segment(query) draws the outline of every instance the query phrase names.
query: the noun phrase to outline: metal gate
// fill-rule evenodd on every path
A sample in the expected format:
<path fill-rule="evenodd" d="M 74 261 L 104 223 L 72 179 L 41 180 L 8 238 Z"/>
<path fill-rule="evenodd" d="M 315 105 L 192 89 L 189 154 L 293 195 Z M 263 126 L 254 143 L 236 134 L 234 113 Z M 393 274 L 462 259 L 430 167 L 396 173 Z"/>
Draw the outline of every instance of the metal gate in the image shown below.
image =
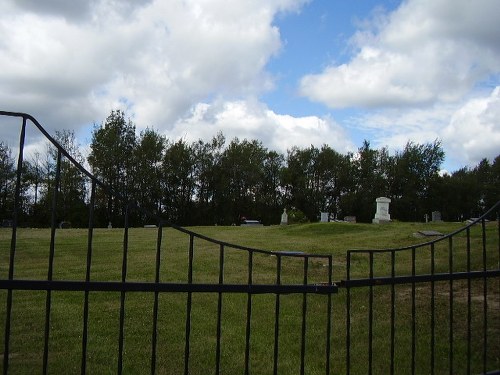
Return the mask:
<path fill-rule="evenodd" d="M 0 111 L 0 115 L 22 119 L 13 220 L 10 236 L 10 249 L 1 249 L 0 279 L 1 317 L 5 328 L 3 338 L 3 373 L 169 373 L 173 374 L 240 373 L 306 374 L 369 373 L 499 373 L 500 365 L 500 223 L 487 221 L 499 211 L 500 202 L 482 217 L 459 231 L 430 242 L 402 249 L 348 251 L 346 263 L 338 262 L 346 271 L 345 280 L 333 281 L 333 255 L 315 255 L 292 251 L 266 251 L 215 240 L 152 216 L 153 229 L 146 238 L 129 225 L 129 217 L 142 208 L 124 200 L 124 227 L 120 229 L 94 228 L 95 199 L 100 193 L 122 198 L 93 176 L 53 139 L 31 115 Z M 45 239 L 37 230 L 19 230 L 20 193 L 26 128 L 29 123 L 57 149 L 57 162 L 51 212 L 50 233 Z M 63 159 L 74 165 L 89 183 L 88 228 L 75 231 L 69 239 L 59 227 L 56 212 Z M 63 255 L 58 244 L 70 240 L 72 252 Z M 34 263 L 47 265 L 45 274 L 38 273 L 29 266 Z M 47 252 L 35 252 L 29 245 L 45 243 Z M 151 264 L 147 271 L 139 273 L 137 264 Z"/>

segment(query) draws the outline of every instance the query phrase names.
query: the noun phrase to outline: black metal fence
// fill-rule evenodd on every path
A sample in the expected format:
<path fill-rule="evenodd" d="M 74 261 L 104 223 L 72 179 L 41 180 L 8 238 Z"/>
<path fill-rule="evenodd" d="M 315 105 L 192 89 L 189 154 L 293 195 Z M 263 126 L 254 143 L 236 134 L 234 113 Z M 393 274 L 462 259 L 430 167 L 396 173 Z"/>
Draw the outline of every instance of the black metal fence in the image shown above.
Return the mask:
<path fill-rule="evenodd" d="M 499 201 L 492 209 L 460 230 L 432 241 L 404 248 L 377 250 L 353 250 L 347 252 L 347 276 L 339 286 L 346 289 L 346 372 L 364 373 L 417 374 L 447 373 L 451 374 L 464 373 L 471 374 L 500 373 L 500 222 L 498 218 L 500 207 Z M 497 219 L 491 222 L 487 220 L 492 217 Z"/>
<path fill-rule="evenodd" d="M 348 251 L 345 266 L 346 280 L 333 281 L 333 255 L 316 255 L 290 251 L 266 251 L 215 240 L 152 216 L 154 227 L 150 232 L 129 227 L 129 216 L 142 209 L 124 200 L 124 229 L 96 228 L 94 224 L 95 199 L 100 194 L 115 194 L 109 187 L 96 179 L 55 141 L 31 115 L 0 111 L 0 115 L 22 119 L 10 246 L 0 249 L 0 298 L 5 301 L 0 317 L 4 321 L 3 350 L 3 373 L 169 373 L 174 374 L 239 373 L 308 374 L 359 373 L 500 373 L 500 222 L 486 220 L 498 214 L 500 202 L 482 217 L 459 231 L 430 242 L 402 249 Z M 26 127 L 31 124 L 57 149 L 57 162 L 52 202 L 50 232 L 22 229 L 19 219 L 23 157 Z M 88 228 L 69 232 L 58 228 L 57 208 L 62 159 L 71 162 L 89 182 Z"/>

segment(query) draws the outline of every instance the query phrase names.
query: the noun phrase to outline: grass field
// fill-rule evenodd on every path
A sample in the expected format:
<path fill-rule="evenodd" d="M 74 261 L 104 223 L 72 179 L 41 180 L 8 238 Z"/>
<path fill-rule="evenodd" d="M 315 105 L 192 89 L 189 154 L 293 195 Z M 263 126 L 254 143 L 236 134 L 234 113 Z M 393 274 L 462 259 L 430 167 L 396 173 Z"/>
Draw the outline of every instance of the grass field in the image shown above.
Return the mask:
<path fill-rule="evenodd" d="M 393 223 L 389 225 L 320 223 L 299 225 L 259 227 L 198 227 L 189 229 L 209 237 L 248 247 L 279 251 L 302 251 L 313 254 L 334 254 L 334 280 L 346 279 L 346 250 L 351 249 L 378 249 L 408 246 L 429 240 L 413 236 L 420 230 L 435 230 L 449 234 L 464 225 L 460 223 Z M 46 291 L 13 291 L 9 374 L 39 373 L 42 366 Z M 50 327 L 49 374 L 80 373 L 84 292 L 53 292 Z M 120 293 L 91 292 L 89 303 L 89 330 L 87 368 L 89 374 L 117 373 Z M 127 293 L 126 300 L 123 371 L 127 374 L 141 374 L 150 372 L 153 293 Z M 159 299 L 157 374 L 181 374 L 184 369 L 184 341 L 187 295 L 183 293 L 161 293 Z M 193 297 L 189 374 L 214 373 L 215 363 L 217 293 L 195 293 Z M 221 374 L 244 374 L 245 335 L 247 294 L 227 294 L 223 298 Z M 272 374 L 275 295 L 253 295 L 252 305 L 250 370 L 252 374 Z M 296 374 L 300 368 L 300 336 L 302 320 L 302 295 L 282 295 L 280 301 L 279 374 Z M 18 233 L 14 275 L 15 279 L 46 279 L 49 259 L 50 229 L 20 229 Z M 85 280 L 87 256 L 87 229 L 57 230 L 53 274 L 53 280 Z M 94 229 L 91 281 L 120 281 L 122 273 L 123 229 Z M 326 296 L 310 295 L 307 301 L 306 374 L 323 374 L 326 345 Z M 154 281 L 157 230 L 148 228 L 133 228 L 128 231 L 127 281 Z M 165 282 L 187 282 L 189 237 L 170 228 L 163 231 L 160 281 Z M 396 373 L 408 373 L 411 359 L 411 285 L 396 286 Z M 389 373 L 387 354 L 389 343 L 390 287 L 380 287 L 374 291 L 373 313 L 374 317 L 374 373 Z M 352 291 L 352 374 L 366 374 L 368 287 Z M 466 333 L 467 281 L 454 281 L 453 286 L 453 373 L 465 373 L 467 360 Z M 442 282 L 435 285 L 436 352 L 435 373 L 448 373 L 450 283 Z M 416 373 L 430 373 L 429 351 L 430 283 L 416 285 Z M 342 289 L 333 298 L 331 355 L 332 359 L 332 374 L 345 373 L 345 326 L 346 294 Z M 219 283 L 219 245 L 194 238 L 193 283 Z M 500 283 L 498 279 L 488 280 L 488 364 L 490 368 L 500 368 Z M 481 373 L 483 331 L 483 279 L 472 281 L 472 368 Z M 247 283 L 247 253 L 227 248 L 225 252 L 224 279 L 226 283 Z M 255 253 L 252 276 L 254 283 L 274 283 L 276 279 L 276 257 Z M 487 269 L 497 269 L 499 260 L 497 223 L 488 223 L 487 228 Z M 283 259 L 281 283 L 301 284 L 303 263 L 298 259 Z M 11 229 L 0 229 L 0 279 L 8 279 Z M 465 271 L 467 267 L 465 235 L 459 234 L 453 242 L 453 271 Z M 479 225 L 471 228 L 471 267 L 476 270 L 482 267 L 482 239 Z M 328 269 L 323 261 L 313 259 L 309 264 L 308 283 L 328 282 Z M 449 272 L 448 241 L 435 248 L 435 272 Z M 368 277 L 368 261 L 365 255 L 352 256 L 351 277 Z M 431 261 L 428 250 L 416 253 L 416 273 L 429 273 Z M 387 276 L 391 272 L 387 255 L 382 254 L 375 259 L 374 276 Z M 397 254 L 397 274 L 411 274 L 411 252 Z M 0 328 L 5 326 L 7 292 L 0 292 Z M 2 332 L 0 346 L 4 346 Z"/>

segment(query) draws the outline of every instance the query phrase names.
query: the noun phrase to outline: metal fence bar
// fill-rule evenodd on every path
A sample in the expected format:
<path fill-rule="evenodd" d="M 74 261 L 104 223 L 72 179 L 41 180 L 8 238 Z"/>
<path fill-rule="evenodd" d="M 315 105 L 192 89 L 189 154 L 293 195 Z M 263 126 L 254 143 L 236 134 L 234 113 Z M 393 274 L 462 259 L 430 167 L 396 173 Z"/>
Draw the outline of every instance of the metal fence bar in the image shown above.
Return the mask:
<path fill-rule="evenodd" d="M 487 289 L 487 279 L 485 276 L 483 279 L 483 372 L 486 372 L 487 368 L 487 353 L 488 337 L 487 333 L 488 323 L 488 312 Z M 485 218 L 483 217 L 481 221 L 482 239 L 482 266 L 483 271 L 487 271 L 487 263 L 486 240 L 486 227 Z"/>
<path fill-rule="evenodd" d="M 55 180 L 51 209 L 51 225 L 50 242 L 49 255 L 47 281 L 51 281 L 53 277 L 53 266 L 55 247 L 56 219 L 57 221 L 56 213 L 58 194 L 61 176 L 61 152 L 57 151 L 57 156 Z M 48 366 L 48 357 L 49 345 L 50 327 L 51 305 L 51 290 L 47 290 L 46 297 L 45 324 L 44 344 L 43 361 L 43 375 L 47 374 Z"/>
<path fill-rule="evenodd" d="M 157 335 L 158 329 L 157 325 L 158 321 L 159 297 L 159 291 L 154 291 L 153 316 L 152 339 L 151 370 L 151 374 L 154 375 L 156 372 L 157 348 Z M 160 281 L 161 250 L 163 231 L 163 224 L 161 220 L 160 220 L 158 225 L 157 234 L 156 250 L 155 271 L 155 282 L 157 285 Z"/>
<path fill-rule="evenodd" d="M 275 300 L 275 311 L 274 334 L 274 339 L 273 362 L 273 374 L 276 375 L 278 374 L 278 367 L 279 345 L 280 315 L 280 295 L 276 293 Z M 276 266 L 276 285 L 281 285 L 281 255 L 278 255 L 276 258 L 277 261 Z"/>
<path fill-rule="evenodd" d="M 129 281 L 124 283 L 117 281 L 92 281 L 88 282 L 82 281 L 77 281 L 55 280 L 51 281 L 43 280 L 36 280 L 19 279 L 15 280 L 0 280 L 0 289 L 11 290 L 71 291 L 110 292 L 120 292 L 125 291 L 131 293 L 138 292 L 183 293 L 211 293 L 256 294 L 311 294 L 326 295 L 338 292 L 339 287 L 335 285 L 309 284 L 305 286 L 301 284 L 284 284 L 280 285 L 272 284 L 225 284 L 221 285 L 217 284 L 191 283 L 193 284 L 177 283 L 133 282 Z M 500 271 L 489 271 L 485 274 L 489 277 L 496 277 L 500 275 Z"/>
<path fill-rule="evenodd" d="M 187 296 L 186 311 L 185 339 L 184 367 L 184 374 L 187 375 L 189 374 L 190 345 L 191 323 L 192 299 L 192 292 L 188 292 Z M 188 274 L 188 284 L 193 284 L 193 271 L 194 249 L 194 237 L 191 233 L 190 237 L 189 246 Z"/>
<path fill-rule="evenodd" d="M 19 217 L 20 203 L 21 179 L 23 160 L 23 155 L 25 138 L 26 124 L 26 119 L 24 116 L 23 118 L 20 135 L 19 146 L 19 150 L 16 175 L 16 181 L 14 199 L 13 221 L 9 262 L 8 280 L 13 280 L 14 274 L 15 257 L 17 238 L 17 229 Z M 13 291 L 9 289 L 7 292 L 6 315 L 4 342 L 3 365 L 3 371 L 4 375 L 8 374 L 10 349 L 10 342 L 12 306 L 12 295 Z"/>
<path fill-rule="evenodd" d="M 89 223 L 87 239 L 87 253 L 86 270 L 85 281 L 88 282 L 90 281 L 92 258 L 93 242 L 94 216 L 94 212 L 96 188 L 96 184 L 94 180 L 92 180 L 89 208 Z M 87 354 L 88 332 L 89 299 L 89 291 L 85 291 L 84 296 L 83 324 L 82 337 L 82 347 L 81 370 L 82 375 L 86 375 Z"/>
<path fill-rule="evenodd" d="M 412 375 L 416 374 L 415 373 L 416 359 L 416 284 L 414 280 L 411 284 L 411 321 L 412 319 L 411 328 L 411 371 Z M 416 250 L 414 246 L 411 250 L 411 272 L 413 278 L 416 274 Z"/>
<path fill-rule="evenodd" d="M 220 373 L 220 368 L 221 346 L 221 338 L 222 316 L 222 292 L 218 293 L 217 317 L 216 340 L 216 366 L 215 373 L 216 375 Z M 219 247 L 219 285 L 224 284 L 224 245 L 220 244 Z"/>
<path fill-rule="evenodd" d="M 453 359 L 454 337 L 454 330 L 453 328 L 454 324 L 453 319 L 454 321 L 454 301 L 453 280 L 454 279 L 450 278 L 449 283 L 449 374 L 453 375 Z M 449 251 L 448 253 L 449 261 L 449 271 L 450 275 L 453 275 L 453 237 L 449 237 L 448 240 L 449 245 L 448 247 Z"/>
<path fill-rule="evenodd" d="M 472 299 L 471 286 L 472 280 L 468 278 L 467 283 L 467 373 L 470 374 L 471 372 L 471 355 L 472 351 L 471 346 L 471 334 L 472 314 L 471 309 Z M 471 272 L 471 249 L 470 228 L 467 228 L 466 231 L 466 268 L 467 272 Z"/>
<path fill-rule="evenodd" d="M 326 356 L 325 371 L 326 375 L 330 375 L 330 366 L 331 344 L 332 318 L 332 298 L 331 294 L 327 294 L 327 318 L 326 341 Z M 333 257 L 329 255 L 328 260 L 328 285 L 332 285 L 333 281 Z"/>
<path fill-rule="evenodd" d="M 302 316 L 301 344 L 301 355 L 300 374 L 303 375 L 305 372 L 305 362 L 306 340 L 306 327 L 307 321 L 306 323 L 307 309 L 307 293 L 303 293 Z M 308 258 L 304 256 L 303 275 L 303 284 L 307 286 L 308 280 Z"/>
<path fill-rule="evenodd" d="M 395 286 L 393 283 L 391 286 L 391 316 L 390 343 L 390 352 L 391 350 L 390 359 L 391 357 L 390 366 L 390 374 L 393 375 L 394 373 L 395 346 L 395 314 L 396 316 L 395 307 Z M 395 278 L 395 251 L 391 251 L 391 277 Z"/>
<path fill-rule="evenodd" d="M 117 371 L 119 375 L 123 372 L 123 362 L 124 340 L 124 330 L 125 308 L 126 292 L 124 289 L 120 294 L 120 305 L 119 328 L 119 332 L 118 365 Z M 124 225 L 123 246 L 122 271 L 121 280 L 122 284 L 126 282 L 127 271 L 128 251 L 129 229 L 129 212 L 130 208 L 128 203 L 125 208 L 125 221 Z"/>
<path fill-rule="evenodd" d="M 435 273 L 435 244 L 431 242 L 430 247 L 431 276 L 432 280 L 430 281 L 431 289 L 431 322 L 430 353 L 431 375 L 435 374 L 434 373 L 435 363 L 435 283 L 434 279 Z"/>
<path fill-rule="evenodd" d="M 245 355 L 244 360 L 245 374 L 248 375 L 250 372 L 250 349 L 251 327 L 252 305 L 252 294 L 248 293 L 247 298 L 246 328 L 245 339 Z M 248 285 L 253 285 L 253 251 L 248 251 L 248 277 L 247 281 Z"/>
<path fill-rule="evenodd" d="M 368 310 L 369 308 L 368 317 L 368 374 L 371 375 L 373 368 L 373 285 L 369 285 L 369 293 Z M 369 254 L 369 279 L 374 279 L 374 255 L 371 251 Z"/>
<path fill-rule="evenodd" d="M 346 375 L 350 375 L 351 359 L 350 351 L 351 347 L 351 289 L 350 284 L 351 278 L 350 280 L 351 264 L 351 252 L 349 251 L 347 252 L 346 267 L 346 279 L 344 287 L 346 288 Z"/>

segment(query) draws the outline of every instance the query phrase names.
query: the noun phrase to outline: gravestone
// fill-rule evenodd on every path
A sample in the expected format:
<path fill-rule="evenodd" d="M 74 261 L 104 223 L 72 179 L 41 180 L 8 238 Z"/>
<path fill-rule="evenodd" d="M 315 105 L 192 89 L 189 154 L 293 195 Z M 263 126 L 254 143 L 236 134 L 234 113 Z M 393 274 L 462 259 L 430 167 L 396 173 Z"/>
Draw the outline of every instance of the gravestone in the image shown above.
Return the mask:
<path fill-rule="evenodd" d="M 62 229 L 66 229 L 71 228 L 71 223 L 68 221 L 61 221 L 59 225 L 59 228 Z"/>
<path fill-rule="evenodd" d="M 320 215 L 320 221 L 323 222 L 328 222 L 329 220 L 329 213 L 327 212 L 321 212 Z"/>
<path fill-rule="evenodd" d="M 108 229 L 112 229 L 112 224 L 110 221 L 108 224 Z"/>
<path fill-rule="evenodd" d="M 356 216 L 345 216 L 344 218 L 344 222 L 352 223 L 356 223 Z"/>
<path fill-rule="evenodd" d="M 389 223 L 391 220 L 389 212 L 389 205 L 391 201 L 392 200 L 386 197 L 380 197 L 376 199 L 377 207 L 374 219 L 371 222 L 379 224 L 384 223 Z"/>
<path fill-rule="evenodd" d="M 435 222 L 441 222 L 442 220 L 441 216 L 441 212 L 439 211 L 433 211 L 432 214 L 432 221 Z"/>
<path fill-rule="evenodd" d="M 288 223 L 288 216 L 286 212 L 286 208 L 285 208 L 281 216 L 281 220 L 280 224 L 283 225 L 287 225 Z"/>

